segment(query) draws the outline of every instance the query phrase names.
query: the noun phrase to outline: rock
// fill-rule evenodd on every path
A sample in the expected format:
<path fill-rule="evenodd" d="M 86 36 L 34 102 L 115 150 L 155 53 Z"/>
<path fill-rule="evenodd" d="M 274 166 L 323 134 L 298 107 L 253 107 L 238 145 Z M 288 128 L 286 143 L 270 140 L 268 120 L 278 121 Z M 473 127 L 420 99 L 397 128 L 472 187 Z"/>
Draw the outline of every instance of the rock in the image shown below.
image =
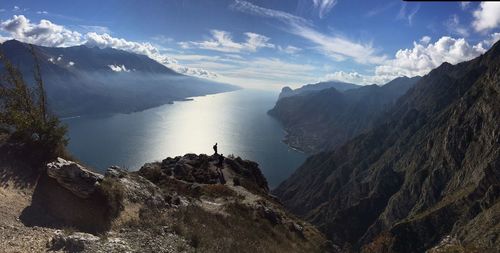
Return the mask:
<path fill-rule="evenodd" d="M 124 169 L 121 168 L 117 166 L 112 166 L 108 168 L 105 173 L 105 177 L 120 178 L 121 178 L 127 175 L 128 172 Z"/>
<path fill-rule="evenodd" d="M 275 225 L 283 223 L 280 215 L 272 209 L 268 207 L 264 206 L 259 206 L 258 210 L 259 210 L 261 216 L 265 218 L 271 222 L 271 224 Z"/>
<path fill-rule="evenodd" d="M 77 232 L 70 235 L 65 235 L 61 230 L 57 230 L 53 238 L 49 242 L 47 246 L 51 250 L 62 250 L 70 252 L 79 252 L 83 251 L 88 248 L 90 244 L 97 242 L 100 238 L 96 236 L 86 233 Z"/>
<path fill-rule="evenodd" d="M 161 207 L 165 205 L 165 201 L 160 189 L 154 184 L 148 180 L 136 174 L 127 174 L 118 180 L 122 184 L 124 191 L 124 198 L 128 200 L 133 203 L 144 203 L 151 207 Z"/>
<path fill-rule="evenodd" d="M 57 161 L 47 164 L 47 175 L 51 178 L 55 179 L 61 186 L 67 189 L 77 196 L 81 198 L 88 198 L 96 189 L 100 181 L 102 181 L 103 177 L 102 175 L 92 172 L 86 169 L 82 166 L 74 162 L 68 161 L 61 158 L 57 158 Z"/>
<path fill-rule="evenodd" d="M 289 226 L 289 229 L 294 232 L 298 234 L 299 236 L 304 237 L 304 228 L 300 225 L 294 222 L 291 222 Z"/>

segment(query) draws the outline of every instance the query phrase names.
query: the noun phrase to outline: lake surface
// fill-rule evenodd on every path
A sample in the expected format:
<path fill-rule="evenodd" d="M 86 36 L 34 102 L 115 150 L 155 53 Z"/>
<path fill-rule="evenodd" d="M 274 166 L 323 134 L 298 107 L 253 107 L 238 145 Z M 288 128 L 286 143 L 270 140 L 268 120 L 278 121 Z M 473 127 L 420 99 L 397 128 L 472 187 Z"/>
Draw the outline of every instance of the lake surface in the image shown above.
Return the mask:
<path fill-rule="evenodd" d="M 193 98 L 193 101 L 177 102 L 135 113 L 73 118 L 63 120 L 69 127 L 69 151 L 87 165 L 101 171 L 112 165 L 117 165 L 132 170 L 138 170 L 145 162 L 160 161 L 167 157 L 173 157 L 190 153 L 198 153 L 213 154 L 212 146 L 217 141 L 219 152 L 225 155 L 233 154 L 240 157 L 258 162 L 271 187 L 275 187 L 292 173 L 305 160 L 306 155 L 289 148 L 286 144 L 282 143 L 284 132 L 278 122 L 265 112 L 273 107 L 278 95 L 276 92 L 249 90 L 237 91 Z"/>

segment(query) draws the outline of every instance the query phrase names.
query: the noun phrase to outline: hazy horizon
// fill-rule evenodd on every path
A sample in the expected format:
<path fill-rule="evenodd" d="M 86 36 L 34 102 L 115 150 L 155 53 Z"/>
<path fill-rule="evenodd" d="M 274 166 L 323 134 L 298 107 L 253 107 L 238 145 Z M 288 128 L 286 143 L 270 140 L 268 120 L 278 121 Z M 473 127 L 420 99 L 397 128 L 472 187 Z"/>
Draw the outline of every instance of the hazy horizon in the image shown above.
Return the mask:
<path fill-rule="evenodd" d="M 500 38 L 498 13 L 500 9 L 500 2 L 420 2 L 319 0 L 275 1 L 246 1 L 238 0 L 210 1 L 150 1 L 146 4 L 135 1 L 10 1 L 0 3 L 0 41 L 15 39 L 33 44 L 54 47 L 64 47 L 84 44 L 103 48 L 109 47 L 146 55 L 164 65 L 180 73 L 250 88 L 270 90 L 278 90 L 285 86 L 296 88 L 304 84 L 330 80 L 335 80 L 364 85 L 373 83 L 382 84 L 397 77 L 422 75 L 446 61 L 453 64 L 473 58 L 483 53 Z"/>

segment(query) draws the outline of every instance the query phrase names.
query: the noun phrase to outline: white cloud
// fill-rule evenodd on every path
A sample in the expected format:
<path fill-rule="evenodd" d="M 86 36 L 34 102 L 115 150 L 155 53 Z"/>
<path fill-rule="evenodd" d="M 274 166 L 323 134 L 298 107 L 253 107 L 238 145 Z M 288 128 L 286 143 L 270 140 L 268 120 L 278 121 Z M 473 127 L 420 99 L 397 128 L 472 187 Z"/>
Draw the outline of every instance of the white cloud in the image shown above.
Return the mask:
<path fill-rule="evenodd" d="M 15 39 L 27 43 L 51 47 L 65 47 L 85 44 L 89 46 L 96 46 L 101 48 L 110 47 L 147 56 L 172 69 L 180 73 L 202 77 L 213 77 L 218 75 L 202 69 L 192 69 L 178 64 L 177 60 L 164 54 L 156 47 L 149 43 L 127 41 L 125 39 L 113 37 L 107 33 L 88 32 L 84 36 L 78 32 L 70 30 L 60 25 L 55 24 L 48 20 L 43 19 L 37 24 L 32 22 L 23 15 L 15 15 L 10 19 L 0 22 L 0 31 L 8 33 L 9 37 L 4 37 L 0 36 L 0 41 L 4 41 L 8 39 Z M 79 26 L 82 28 L 105 31 L 108 28 L 98 26 Z M 56 59 L 49 59 L 52 63 L 63 60 L 61 55 Z"/>
<path fill-rule="evenodd" d="M 290 46 L 284 47 L 279 46 L 277 47 L 279 51 L 289 54 L 295 54 L 301 51 L 303 49 L 294 46 L 288 45 Z"/>
<path fill-rule="evenodd" d="M 375 72 L 377 76 L 390 76 L 394 77 L 401 76 L 409 76 L 424 75 L 444 62 L 448 62 L 453 64 L 472 59 L 485 52 L 486 50 L 481 42 L 475 45 L 471 45 L 463 38 L 454 39 L 456 38 L 444 36 L 434 43 L 426 44 L 421 44 L 414 42 L 413 48 L 409 49 L 401 49 L 397 51 L 394 59 L 388 60 L 385 64 L 375 67 Z"/>
<path fill-rule="evenodd" d="M 69 61 L 68 63 L 68 67 L 71 67 L 75 65 L 76 64 L 72 61 Z"/>
<path fill-rule="evenodd" d="M 108 66 L 112 71 L 117 72 L 130 72 L 129 68 L 128 70 L 124 65 L 108 65 Z"/>
<path fill-rule="evenodd" d="M 235 42 L 229 32 L 218 30 L 211 30 L 210 32 L 213 37 L 209 39 L 204 41 L 198 42 L 191 41 L 187 42 L 180 42 L 179 45 L 183 48 L 197 48 L 217 51 L 230 53 L 249 52 L 255 52 L 261 48 L 275 48 L 274 44 L 267 42 L 270 40 L 268 37 L 258 34 L 249 32 L 245 33 L 246 38 L 245 42 Z"/>
<path fill-rule="evenodd" d="M 390 77 L 386 77 L 370 75 L 364 75 L 357 72 L 353 72 L 335 71 L 337 72 L 327 74 L 323 79 L 322 81 L 333 81 L 331 80 L 337 81 L 358 84 L 362 85 L 377 84 L 382 84 L 388 82 L 387 78 L 388 79 L 391 80 Z"/>
<path fill-rule="evenodd" d="M 462 10 L 464 10 L 468 9 L 469 5 L 470 7 L 471 2 L 463 1 L 459 3 L 460 6 Z"/>
<path fill-rule="evenodd" d="M 270 58 L 256 57 L 258 58 L 250 59 L 236 60 L 230 63 L 224 64 L 227 66 L 216 66 L 217 73 L 221 74 L 220 79 L 221 81 L 231 83 L 266 89 L 282 87 L 284 85 L 293 86 L 302 85 L 305 83 L 316 81 L 317 77 L 315 73 L 316 66 L 308 64 L 296 63 L 286 61 L 276 58 Z M 203 64 L 203 66 L 210 67 L 206 64 Z"/>
<path fill-rule="evenodd" d="M 481 2 L 477 10 L 473 11 L 474 20 L 472 24 L 476 31 L 481 32 L 479 31 L 484 31 L 498 27 L 500 24 L 500 2 Z"/>
<path fill-rule="evenodd" d="M 357 43 L 337 35 L 326 35 L 319 32 L 313 28 L 311 23 L 304 19 L 282 11 L 274 10 L 261 7 L 245 1 L 237 0 L 231 7 L 235 10 L 246 13 L 263 17 L 276 19 L 282 22 L 287 28 L 288 32 L 304 38 L 317 45 L 317 50 L 329 57 L 335 60 L 339 61 L 351 58 L 359 63 L 380 63 L 385 60 L 385 56 L 377 55 L 376 50 L 369 44 L 365 44 Z"/>
<path fill-rule="evenodd" d="M 16 6 L 14 6 L 13 9 L 13 11 L 19 11 L 20 9 L 20 7 Z"/>
<path fill-rule="evenodd" d="M 150 43 L 129 41 L 122 38 L 115 38 L 108 34 L 98 34 L 94 32 L 86 34 L 86 45 L 91 46 L 96 46 L 100 48 L 104 48 L 109 47 L 122 50 L 139 54 L 145 55 L 158 62 L 180 73 L 190 75 L 206 78 L 213 78 L 217 77 L 217 74 L 211 72 L 200 68 L 191 68 L 180 65 L 176 59 L 164 54 L 156 47 Z"/>
<path fill-rule="evenodd" d="M 44 15 L 48 14 L 48 12 L 43 10 L 44 11 L 37 11 L 36 13 L 40 15 Z"/>
<path fill-rule="evenodd" d="M 394 1 L 395 2 L 391 2 L 385 5 L 380 6 L 370 10 L 364 15 L 367 17 L 372 17 L 384 12 L 389 9 L 393 7 L 393 6 L 398 3 Z"/>
<path fill-rule="evenodd" d="M 318 10 L 318 14 L 320 18 L 322 18 L 331 11 L 332 8 L 337 4 L 337 0 L 312 0 L 314 8 Z"/>
<path fill-rule="evenodd" d="M 423 36 L 420 40 L 420 42 L 424 44 L 425 45 L 426 45 L 431 41 L 431 37 L 427 36 Z"/>
<path fill-rule="evenodd" d="M 21 41 L 38 45 L 54 47 L 78 45 L 82 43 L 82 35 L 75 31 L 71 31 L 59 25 L 54 24 L 48 20 L 42 19 L 38 24 L 32 23 L 23 15 L 14 15 L 12 19 L 9 19 L 0 23 L 0 29 L 8 33 L 13 38 Z"/>
<path fill-rule="evenodd" d="M 426 74 L 444 62 L 455 64 L 464 61 L 470 60 L 486 52 L 488 48 L 500 39 L 500 33 L 495 33 L 490 35 L 487 39 L 474 45 L 470 44 L 463 38 L 442 37 L 434 43 L 430 43 L 430 37 L 424 36 L 419 43 L 414 42 L 413 48 L 398 50 L 393 58 L 388 60 L 382 64 L 375 67 L 374 74 L 370 75 L 361 74 L 355 71 L 351 72 L 337 71 L 326 75 L 322 80 L 334 80 L 354 83 L 363 85 L 370 84 L 383 84 L 397 77 L 404 76 L 412 77 L 417 75 L 422 76 Z"/>
<path fill-rule="evenodd" d="M 397 16 L 396 18 L 399 19 L 407 20 L 409 25 L 411 26 L 413 22 L 413 20 L 415 16 L 419 10 L 420 9 L 420 5 L 416 5 L 413 9 L 409 10 L 407 10 L 407 3 L 403 2 L 401 6 Z"/>
<path fill-rule="evenodd" d="M 80 28 L 84 30 L 84 32 L 88 32 L 105 33 L 111 33 L 108 27 L 104 26 L 100 26 L 86 25 L 79 25 L 79 29 Z"/>
<path fill-rule="evenodd" d="M 174 39 L 167 37 L 163 35 L 155 35 L 157 36 L 153 36 L 151 39 L 160 43 L 167 44 L 165 43 L 170 43 L 174 41 Z"/>
<path fill-rule="evenodd" d="M 484 46 L 490 47 L 498 41 L 500 40 L 500 32 L 498 32 L 496 33 L 490 34 L 488 38 L 483 41 L 483 43 L 486 45 Z"/>
<path fill-rule="evenodd" d="M 461 25 L 460 22 L 458 15 L 454 14 L 450 16 L 448 20 L 446 20 L 444 24 L 448 32 L 452 34 L 461 36 L 466 37 L 469 35 L 467 28 Z"/>

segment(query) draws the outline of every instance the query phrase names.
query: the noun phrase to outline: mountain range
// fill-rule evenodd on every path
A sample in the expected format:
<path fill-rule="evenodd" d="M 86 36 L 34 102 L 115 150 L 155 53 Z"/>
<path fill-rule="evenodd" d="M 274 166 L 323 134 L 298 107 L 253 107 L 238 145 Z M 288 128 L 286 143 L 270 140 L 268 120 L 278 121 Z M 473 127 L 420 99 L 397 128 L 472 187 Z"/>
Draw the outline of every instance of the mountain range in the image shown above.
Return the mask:
<path fill-rule="evenodd" d="M 500 42 L 497 42 L 488 52 L 472 60 L 454 65 L 444 63 L 423 77 L 384 114 L 377 119 L 378 125 L 333 150 L 313 155 L 288 179 L 273 191 L 289 209 L 316 225 L 331 240 L 342 247 L 344 252 L 423 252 L 443 241 L 459 241 L 457 245 L 466 250 L 457 252 L 500 252 L 500 138 Z M 340 92 L 329 90 L 316 96 Z"/>
<path fill-rule="evenodd" d="M 182 75 L 146 56 L 110 48 L 87 47 L 86 45 L 62 48 L 54 48 L 32 45 L 39 62 L 42 76 L 52 111 L 61 116 L 71 116 L 87 114 L 96 114 L 138 111 L 190 97 L 229 91 L 239 89 L 234 86 L 188 76 Z M 0 50 L 21 72 L 28 83 L 33 83 L 33 76 L 35 63 L 29 45 L 15 40 L 10 40 L 0 44 Z"/>
<path fill-rule="evenodd" d="M 362 86 L 344 83 L 334 82 L 319 84 L 315 86 L 307 85 L 297 89 L 295 95 L 283 95 L 291 92 L 282 92 L 274 108 L 270 109 L 269 114 L 278 119 L 284 126 L 287 132 L 285 142 L 291 146 L 309 153 L 317 153 L 324 150 L 331 150 L 371 127 L 377 118 L 391 107 L 395 101 L 416 83 L 421 77 L 399 77 L 382 86 L 374 85 Z M 321 90 L 311 90 L 312 86 Z"/>
<path fill-rule="evenodd" d="M 313 84 L 306 84 L 301 87 L 296 89 L 292 89 L 287 86 L 282 88 L 278 99 L 280 99 L 292 96 L 309 94 L 309 93 L 318 91 L 330 88 L 334 88 L 340 91 L 344 91 L 361 87 L 362 86 L 350 83 L 335 81 L 324 81 L 326 82 L 321 82 Z"/>

